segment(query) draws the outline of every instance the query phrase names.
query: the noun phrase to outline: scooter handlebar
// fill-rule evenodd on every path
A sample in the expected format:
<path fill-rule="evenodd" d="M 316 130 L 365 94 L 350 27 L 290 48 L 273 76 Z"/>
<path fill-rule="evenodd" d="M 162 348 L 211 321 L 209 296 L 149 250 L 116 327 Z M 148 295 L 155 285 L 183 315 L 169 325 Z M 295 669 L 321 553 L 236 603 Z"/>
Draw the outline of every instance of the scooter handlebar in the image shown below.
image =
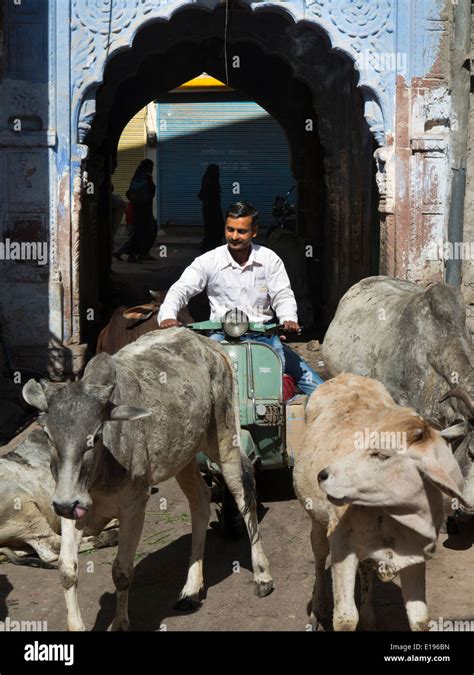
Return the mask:
<path fill-rule="evenodd" d="M 302 331 L 303 331 L 303 327 L 301 325 L 300 328 L 296 331 L 286 331 L 284 325 L 285 324 L 277 324 L 279 325 L 275 326 L 275 330 L 276 330 L 283 333 L 290 333 L 288 334 L 294 333 L 297 335 L 301 335 Z"/>

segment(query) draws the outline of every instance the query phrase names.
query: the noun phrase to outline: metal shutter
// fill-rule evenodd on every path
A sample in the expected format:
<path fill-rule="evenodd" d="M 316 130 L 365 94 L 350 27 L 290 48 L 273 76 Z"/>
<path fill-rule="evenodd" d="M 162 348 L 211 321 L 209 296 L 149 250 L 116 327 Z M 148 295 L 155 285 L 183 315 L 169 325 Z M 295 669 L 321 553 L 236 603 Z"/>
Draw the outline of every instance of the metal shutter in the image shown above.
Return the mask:
<path fill-rule="evenodd" d="M 157 103 L 158 150 L 157 154 L 160 225 L 202 225 L 201 203 L 197 198 L 201 183 L 201 178 L 208 164 L 215 163 L 220 166 L 221 200 L 224 213 L 229 204 L 242 199 L 250 202 L 260 211 L 262 224 L 272 223 L 271 208 L 274 197 L 278 194 L 284 195 L 294 183 L 289 164 L 289 151 L 285 134 L 277 122 L 262 108 L 252 101 L 217 101 L 207 102 Z M 232 192 L 233 182 L 240 182 L 240 195 Z"/>
<path fill-rule="evenodd" d="M 146 106 L 136 114 L 128 123 L 123 131 L 118 144 L 117 167 L 113 175 L 112 180 L 114 187 L 114 192 L 119 194 L 124 199 L 126 199 L 126 194 L 132 177 L 139 163 L 146 158 Z"/>

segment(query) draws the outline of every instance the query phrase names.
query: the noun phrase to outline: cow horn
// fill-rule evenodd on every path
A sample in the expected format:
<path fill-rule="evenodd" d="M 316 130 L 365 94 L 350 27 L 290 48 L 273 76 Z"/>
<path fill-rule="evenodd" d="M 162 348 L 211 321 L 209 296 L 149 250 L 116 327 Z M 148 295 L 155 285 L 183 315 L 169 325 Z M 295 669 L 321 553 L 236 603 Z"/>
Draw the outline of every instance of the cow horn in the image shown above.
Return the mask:
<path fill-rule="evenodd" d="M 474 417 L 474 404 L 468 393 L 463 389 L 459 387 L 454 387 L 448 391 L 448 392 L 444 397 L 440 399 L 440 403 L 451 397 L 455 397 L 461 400 L 464 404 L 468 410 L 471 417 Z"/>

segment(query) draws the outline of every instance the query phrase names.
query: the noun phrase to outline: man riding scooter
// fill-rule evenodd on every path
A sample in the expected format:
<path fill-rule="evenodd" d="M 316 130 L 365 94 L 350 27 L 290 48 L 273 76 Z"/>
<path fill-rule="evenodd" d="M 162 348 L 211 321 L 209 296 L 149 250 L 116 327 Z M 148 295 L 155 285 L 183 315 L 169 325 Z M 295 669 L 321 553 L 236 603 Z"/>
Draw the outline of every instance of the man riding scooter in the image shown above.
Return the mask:
<path fill-rule="evenodd" d="M 241 201 L 230 206 L 226 214 L 225 231 L 226 244 L 218 247 L 196 258 L 184 271 L 179 280 L 171 286 L 158 314 L 158 322 L 160 329 L 181 325 L 176 318 L 178 313 L 192 298 L 206 288 L 211 310 L 210 320 L 222 320 L 228 310 L 237 308 L 244 312 L 252 322 L 272 322 L 275 312 L 286 333 L 299 332 L 296 301 L 282 260 L 271 249 L 252 243 L 258 232 L 258 211 L 247 202 Z M 276 350 L 283 364 L 283 372 L 291 376 L 304 394 L 311 394 L 323 380 L 298 354 L 282 343 L 277 335 L 270 336 L 248 332 L 244 339 L 266 343 Z M 222 341 L 226 339 L 223 333 L 217 332 L 210 335 L 211 339 Z"/>

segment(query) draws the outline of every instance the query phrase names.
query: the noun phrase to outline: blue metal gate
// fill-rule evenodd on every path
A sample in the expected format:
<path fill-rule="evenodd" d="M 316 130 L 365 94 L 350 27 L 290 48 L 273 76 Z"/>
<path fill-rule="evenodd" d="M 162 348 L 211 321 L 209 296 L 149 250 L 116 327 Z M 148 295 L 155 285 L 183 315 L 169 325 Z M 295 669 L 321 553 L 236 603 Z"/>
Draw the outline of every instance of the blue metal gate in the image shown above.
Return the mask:
<path fill-rule="evenodd" d="M 268 225 L 271 221 L 271 205 L 276 194 L 285 194 L 294 182 L 290 169 L 288 144 L 282 128 L 265 110 L 252 101 L 214 101 L 208 102 L 157 103 L 158 155 L 158 192 L 160 224 L 197 225 L 202 224 L 201 203 L 197 198 L 203 173 L 210 162 L 220 166 L 221 199 L 223 210 L 231 203 L 242 199 L 253 203 L 261 215 L 260 222 Z"/>

